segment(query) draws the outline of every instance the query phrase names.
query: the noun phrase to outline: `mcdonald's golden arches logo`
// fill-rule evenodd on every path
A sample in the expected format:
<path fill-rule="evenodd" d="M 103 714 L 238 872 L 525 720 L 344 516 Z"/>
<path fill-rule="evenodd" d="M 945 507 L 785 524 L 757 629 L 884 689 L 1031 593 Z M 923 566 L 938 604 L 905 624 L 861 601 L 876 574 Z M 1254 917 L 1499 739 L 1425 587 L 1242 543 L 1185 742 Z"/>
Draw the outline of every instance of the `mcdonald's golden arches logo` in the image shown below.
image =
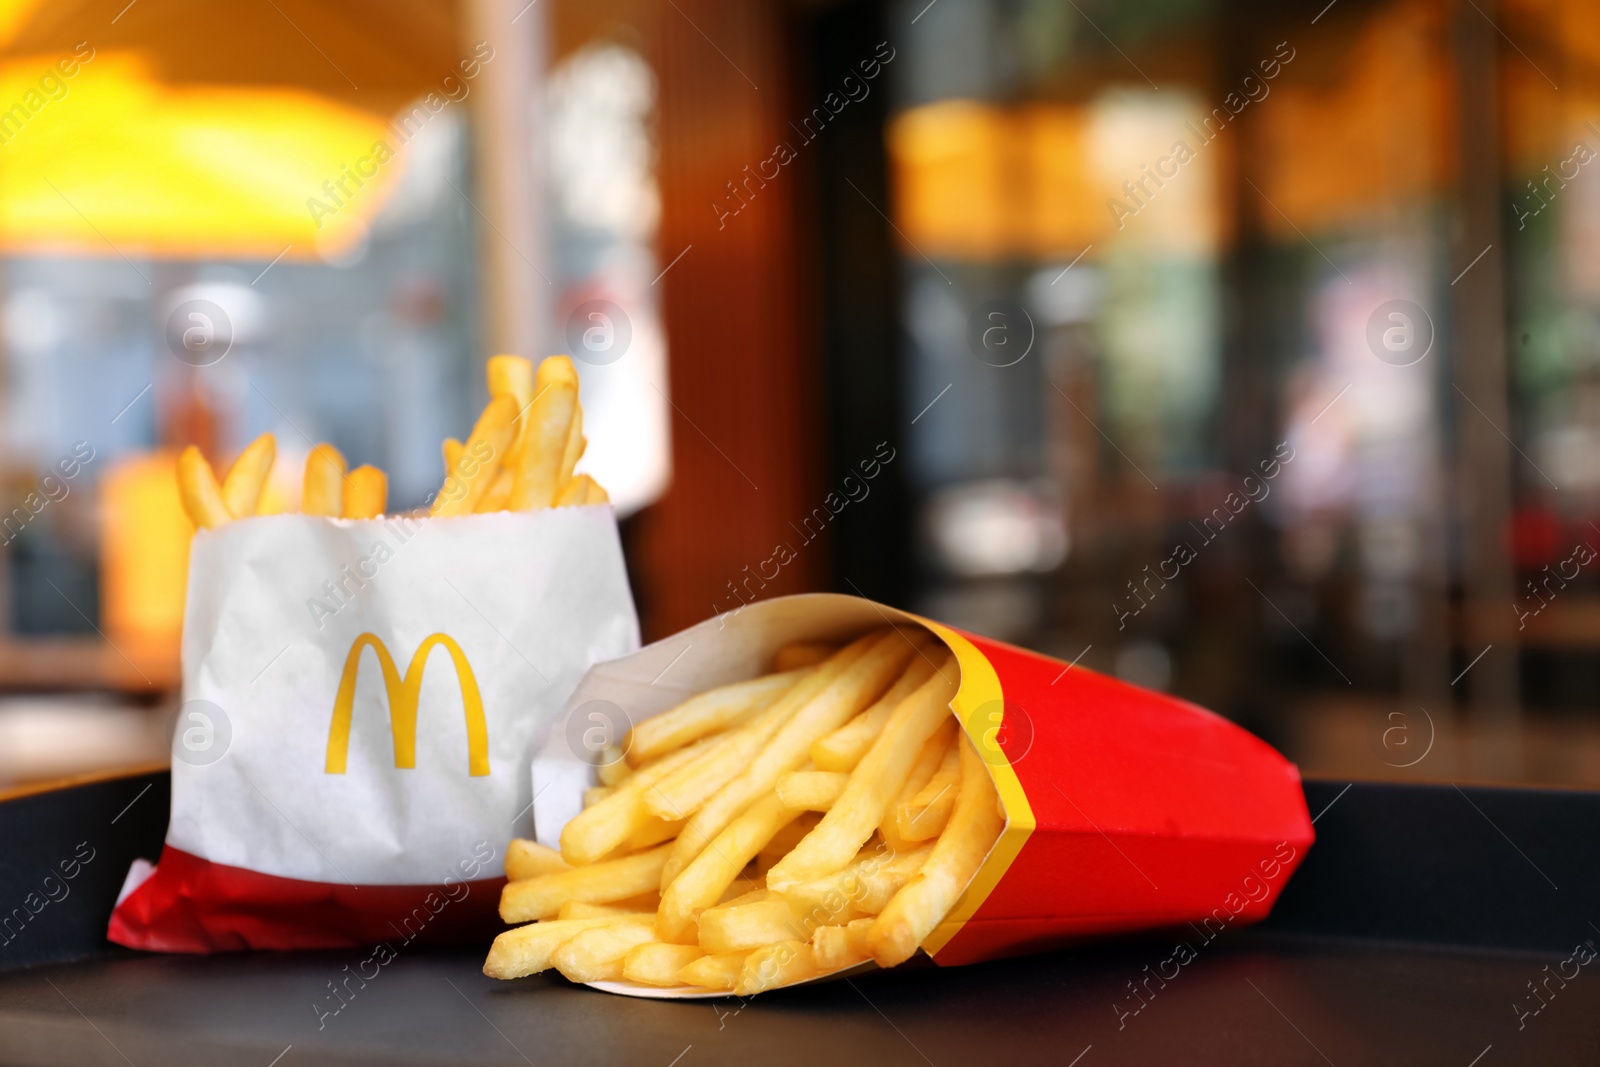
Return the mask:
<path fill-rule="evenodd" d="M 327 748 L 325 774 L 344 774 L 346 768 L 355 692 L 363 651 L 370 646 L 378 659 L 388 701 L 396 768 L 415 768 L 418 705 L 424 670 L 431 650 L 441 645 L 448 651 L 455 669 L 465 712 L 470 776 L 490 775 L 487 726 L 479 688 L 468 660 L 456 641 L 440 631 L 425 638 L 414 653 L 402 678 L 385 643 L 373 633 L 361 633 L 353 642 L 344 665 L 334 703 Z"/>

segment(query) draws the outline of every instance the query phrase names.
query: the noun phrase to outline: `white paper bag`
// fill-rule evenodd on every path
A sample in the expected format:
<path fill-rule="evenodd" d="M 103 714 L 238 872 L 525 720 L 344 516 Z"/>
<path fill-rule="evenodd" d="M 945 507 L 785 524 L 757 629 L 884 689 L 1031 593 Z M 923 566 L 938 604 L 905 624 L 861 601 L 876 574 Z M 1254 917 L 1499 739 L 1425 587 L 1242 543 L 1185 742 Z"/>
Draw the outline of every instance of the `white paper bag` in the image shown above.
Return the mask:
<path fill-rule="evenodd" d="M 174 735 L 171 821 L 163 857 L 153 876 L 133 872 L 111 921 L 111 939 L 133 947 L 181 951 L 369 944 L 387 937 L 422 904 L 431 936 L 463 935 L 492 916 L 498 889 L 490 881 L 503 876 L 503 843 L 528 828 L 532 802 L 528 763 L 590 665 L 637 649 L 640 637 L 611 508 L 593 506 L 451 518 L 347 520 L 298 515 L 251 518 L 197 534 L 192 547 L 183 649 L 184 703 Z"/>

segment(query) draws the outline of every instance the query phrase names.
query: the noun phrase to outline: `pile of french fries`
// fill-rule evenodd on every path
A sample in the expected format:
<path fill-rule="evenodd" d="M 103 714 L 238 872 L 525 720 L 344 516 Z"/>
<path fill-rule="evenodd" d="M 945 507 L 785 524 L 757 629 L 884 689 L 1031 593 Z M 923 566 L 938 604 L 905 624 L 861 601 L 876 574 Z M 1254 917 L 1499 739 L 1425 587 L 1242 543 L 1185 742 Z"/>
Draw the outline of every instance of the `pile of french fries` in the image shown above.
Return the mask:
<path fill-rule="evenodd" d="M 627 981 L 650 987 L 693 987 L 745 996 L 872 961 L 887 968 L 905 961 L 949 913 L 998 838 L 1005 820 L 987 769 L 949 709 L 960 676 L 952 655 L 929 632 L 889 629 L 866 635 L 840 648 L 804 643 L 779 650 L 772 674 L 710 690 L 634 727 L 585 799 L 585 808 L 561 831 L 559 851 L 519 838 L 508 848 L 500 917 L 517 926 L 498 935 L 484 965 L 486 975 L 508 980 L 554 968 L 575 982 Z"/>
<path fill-rule="evenodd" d="M 429 514 L 437 518 L 506 510 L 518 511 L 609 502 L 608 494 L 591 476 L 573 471 L 586 446 L 576 370 L 568 356 L 550 356 L 535 368 L 529 359 L 499 354 L 487 362 L 489 402 L 464 443 L 452 438 L 443 443 L 446 478 L 430 502 Z M 264 513 L 264 491 L 276 457 L 276 438 L 270 432 L 255 439 L 237 458 L 220 483 L 200 450 L 190 445 L 179 457 L 177 471 L 181 498 L 191 520 L 199 528 L 214 528 L 236 519 Z M 305 463 L 301 504 L 303 514 L 360 519 L 382 518 L 387 504 L 387 475 L 380 468 L 364 465 L 349 471 L 345 458 L 331 444 L 313 446 Z"/>

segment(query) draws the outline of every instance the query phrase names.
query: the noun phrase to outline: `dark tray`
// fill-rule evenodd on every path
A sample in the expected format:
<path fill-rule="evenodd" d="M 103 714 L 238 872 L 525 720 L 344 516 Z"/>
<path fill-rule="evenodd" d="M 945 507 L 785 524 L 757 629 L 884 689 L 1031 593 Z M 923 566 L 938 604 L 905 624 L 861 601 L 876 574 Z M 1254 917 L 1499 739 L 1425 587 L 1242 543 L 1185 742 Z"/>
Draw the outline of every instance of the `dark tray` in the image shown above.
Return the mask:
<path fill-rule="evenodd" d="M 751 1001 L 660 1002 L 605 995 L 546 975 L 503 984 L 481 976 L 482 951 L 404 951 L 343 1004 L 329 990 L 366 956 L 359 952 L 162 957 L 117 950 L 102 940 L 106 917 L 132 857 L 156 857 L 166 822 L 167 777 L 157 774 L 84 785 L 0 803 L 0 903 L 17 908 L 85 844 L 95 855 L 27 922 L 0 932 L 0 1063 L 21 1065 L 358 1064 L 639 1064 L 678 1067 L 709 1063 L 827 1065 L 1044 1063 L 1083 1067 L 1111 1064 L 1433 1064 L 1474 1067 L 1527 1063 L 1600 1064 L 1600 962 L 1574 963 L 1574 947 L 1600 943 L 1600 793 L 1313 782 L 1305 787 L 1319 838 L 1267 923 L 1205 941 L 1193 932 L 1122 940 L 1051 954 L 963 968 L 892 972 L 764 995 Z M 1182 936 L 1197 951 L 1170 981 L 1151 978 Z"/>

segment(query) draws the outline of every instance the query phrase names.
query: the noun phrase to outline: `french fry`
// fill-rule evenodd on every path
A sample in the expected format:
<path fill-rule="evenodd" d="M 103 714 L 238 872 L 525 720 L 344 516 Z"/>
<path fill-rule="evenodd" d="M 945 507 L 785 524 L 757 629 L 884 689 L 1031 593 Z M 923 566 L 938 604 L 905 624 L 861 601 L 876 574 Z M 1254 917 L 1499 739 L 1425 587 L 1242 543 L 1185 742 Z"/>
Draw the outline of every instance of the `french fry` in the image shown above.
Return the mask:
<path fill-rule="evenodd" d="M 500 918 L 509 923 L 540 919 L 555 915 L 563 903 L 574 900 L 590 903 L 613 903 L 654 890 L 658 884 L 662 865 L 671 846 L 664 845 L 646 852 L 507 884 L 503 889 L 500 904 Z"/>
<path fill-rule="evenodd" d="M 857 965 L 871 958 L 864 950 L 865 935 L 875 920 L 869 916 L 841 925 L 818 926 L 813 932 L 810 943 L 815 967 L 822 972 L 829 972 Z"/>
<path fill-rule="evenodd" d="M 486 373 L 488 393 L 492 398 L 507 394 L 515 400 L 520 411 L 532 402 L 534 394 L 534 365 L 529 359 L 513 355 L 495 355 L 486 360 Z"/>
<path fill-rule="evenodd" d="M 953 716 L 942 724 L 924 744 L 898 795 L 891 804 L 877 830 L 889 848 L 897 852 L 915 848 L 920 841 L 936 836 L 938 831 L 913 839 L 907 838 L 898 831 L 897 822 L 901 809 L 908 806 L 941 768 L 948 757 L 953 766 L 958 766 L 958 753 L 954 746 L 954 739 L 957 723 Z"/>
<path fill-rule="evenodd" d="M 602 752 L 602 760 L 596 769 L 601 784 L 614 787 L 619 785 L 633 773 L 633 769 L 625 760 L 621 749 L 614 746 L 609 746 Z"/>
<path fill-rule="evenodd" d="M 960 780 L 960 749 L 953 745 L 943 755 L 940 766 L 916 794 L 897 805 L 893 815 L 895 836 L 909 842 L 930 840 L 943 832 L 958 795 Z"/>
<path fill-rule="evenodd" d="M 823 661 L 837 651 L 838 646 L 830 642 L 814 641 L 797 641 L 781 647 L 774 656 L 774 670 L 781 672 L 814 665 Z"/>
<path fill-rule="evenodd" d="M 656 903 L 649 903 L 645 906 L 635 906 L 626 901 L 616 904 L 593 904 L 580 901 L 568 901 L 561 906 L 556 917 L 557 921 L 581 919 L 646 915 L 653 915 Z M 658 900 L 654 894 L 640 899 L 650 902 Z"/>
<path fill-rule="evenodd" d="M 826 812 L 833 806 L 848 785 L 849 776 L 843 773 L 808 770 L 789 772 L 779 780 L 776 787 L 776 795 L 785 806 L 797 809 L 821 812 Z"/>
<path fill-rule="evenodd" d="M 323 443 L 315 446 L 307 456 L 304 470 L 302 494 L 302 512 L 306 514 L 338 517 L 343 515 L 344 482 L 347 471 L 346 458 L 330 444 Z"/>
<path fill-rule="evenodd" d="M 663 891 L 656 927 L 659 940 L 677 943 L 693 943 L 696 936 L 696 923 L 702 911 L 713 906 L 744 868 L 776 832 L 799 815 L 798 811 L 785 808 L 774 795 L 769 794 L 731 821 Z"/>
<path fill-rule="evenodd" d="M 580 460 L 586 449 L 587 441 L 583 434 L 583 415 L 581 403 L 575 403 L 572 417 L 557 476 L 559 484 L 573 480 L 576 463 Z"/>
<path fill-rule="evenodd" d="M 752 680 L 718 687 L 701 693 L 660 714 L 643 721 L 631 729 L 622 743 L 629 765 L 637 766 L 700 738 L 747 719 L 756 712 L 774 703 L 805 674 L 801 670 L 762 676 Z"/>
<path fill-rule="evenodd" d="M 575 982 L 590 982 L 622 979 L 624 959 L 633 949 L 653 940 L 653 928 L 648 916 L 629 916 L 616 922 L 583 930 L 557 947 L 551 955 L 550 962 L 568 979 Z"/>
<path fill-rule="evenodd" d="M 699 915 L 698 934 L 700 948 L 711 954 L 752 950 L 776 941 L 794 939 L 804 933 L 796 915 L 783 898 L 770 898 L 765 900 L 742 904 L 729 904 L 706 909 Z"/>
<path fill-rule="evenodd" d="M 518 411 L 515 399 L 503 394 L 490 400 L 476 423 L 455 465 L 447 470 L 444 484 L 432 503 L 431 514 L 435 517 L 450 517 L 471 514 L 496 477 L 500 465 L 508 454 L 516 432 L 514 424 Z"/>
<path fill-rule="evenodd" d="M 809 942 L 802 940 L 786 940 L 765 946 L 750 953 L 746 958 L 738 980 L 734 983 L 733 990 L 737 996 L 747 996 L 780 986 L 792 984 L 818 976 Z"/>
<path fill-rule="evenodd" d="M 586 789 L 583 796 L 583 807 L 588 808 L 611 795 L 613 791 L 611 787 L 600 785 Z"/>
<path fill-rule="evenodd" d="M 947 826 L 916 879 L 896 893 L 867 934 L 867 948 L 880 966 L 889 967 L 905 961 L 950 911 L 997 840 L 1004 826 L 997 793 L 983 761 L 965 735 L 958 736 L 962 777 L 957 802 Z"/>
<path fill-rule="evenodd" d="M 716 738 L 706 738 L 641 768 L 620 785 L 613 794 L 581 812 L 567 823 L 560 835 L 562 856 L 572 864 L 593 863 L 620 846 L 649 819 L 651 813 L 644 803 L 645 792 L 659 780 L 697 757 L 716 742 Z"/>
<path fill-rule="evenodd" d="M 645 793 L 645 803 L 651 812 L 666 817 L 685 818 L 694 814 L 704 802 L 745 769 L 771 738 L 806 701 L 825 686 L 821 680 L 806 679 L 796 689 L 740 727 L 718 738 L 709 738 L 712 746 L 700 756 L 664 777 Z"/>
<path fill-rule="evenodd" d="M 601 486 L 587 475 L 580 475 L 579 478 L 586 480 L 586 494 L 583 504 L 588 505 L 597 505 L 610 503 L 609 493 Z"/>
<path fill-rule="evenodd" d="M 681 831 L 684 819 L 670 820 L 651 815 L 642 821 L 630 834 L 623 845 L 624 851 L 638 851 L 674 839 Z"/>
<path fill-rule="evenodd" d="M 705 952 L 694 946 L 650 942 L 636 947 L 629 952 L 624 961 L 622 975 L 624 979 L 644 985 L 663 987 L 671 987 L 683 984 L 677 976 L 683 967 L 703 956 Z"/>
<path fill-rule="evenodd" d="M 507 849 L 505 861 L 505 871 L 508 881 L 519 881 L 571 869 L 571 865 L 562 859 L 558 851 L 531 840 L 519 838 L 511 841 Z"/>
<path fill-rule="evenodd" d="M 554 502 L 554 507 L 582 506 L 586 501 L 588 488 L 587 475 L 568 479 L 561 487 Z"/>
<path fill-rule="evenodd" d="M 211 467 L 197 447 L 189 445 L 180 455 L 177 466 L 177 477 L 182 501 L 189 517 L 196 527 L 205 529 L 216 528 L 232 520 L 232 516 Z"/>
<path fill-rule="evenodd" d="M 679 983 L 715 990 L 732 990 L 742 972 L 744 963 L 749 953 L 735 952 L 726 954 L 701 956 L 684 966 L 677 974 Z"/>
<path fill-rule="evenodd" d="M 463 449 L 462 441 L 452 438 L 446 438 L 442 443 L 442 450 L 446 477 L 455 470 L 460 460 Z"/>
<path fill-rule="evenodd" d="M 716 906 L 721 907 L 727 907 L 738 906 L 772 899 L 774 895 L 769 890 L 762 888 L 739 892 L 744 886 L 736 883 L 723 893 L 723 897 Z"/>
<path fill-rule="evenodd" d="M 538 973 L 550 967 L 550 956 L 561 944 L 587 929 L 629 920 L 629 916 L 608 916 L 589 919 L 528 923 L 502 932 L 495 939 L 484 964 L 483 973 L 492 978 L 511 979 Z"/>
<path fill-rule="evenodd" d="M 387 499 L 387 475 L 380 469 L 367 464 L 350 471 L 345 480 L 343 507 L 343 517 L 354 519 L 369 519 L 381 517 L 385 511 Z"/>
<path fill-rule="evenodd" d="M 228 471 L 222 483 L 222 496 L 230 514 L 236 519 L 256 515 L 259 511 L 262 494 L 275 459 L 276 443 L 273 433 L 263 433 L 241 452 Z"/>
<path fill-rule="evenodd" d="M 552 506 L 559 487 L 558 479 L 578 396 L 578 378 L 570 359 L 565 356 L 553 356 L 542 361 L 537 369 L 535 397 L 529 410 L 527 435 L 517 461 L 513 486 L 508 504 L 510 511 Z"/>
<path fill-rule="evenodd" d="M 512 473 L 503 467 L 495 474 L 494 479 L 474 508 L 475 513 L 487 513 L 505 510 L 509 498 L 512 480 Z"/>
<path fill-rule="evenodd" d="M 816 881 L 793 886 L 782 894 L 794 911 L 813 923 L 834 924 L 846 921 L 857 915 L 875 915 L 881 912 L 894 895 L 916 875 L 931 854 L 932 846 L 926 845 L 913 851 L 898 853 L 868 849 L 847 868 Z"/>
<path fill-rule="evenodd" d="M 815 670 L 820 674 L 847 662 L 824 689 L 794 713 L 741 774 L 729 782 L 692 815 L 680 835 L 663 874 L 665 886 L 697 856 L 702 848 L 741 812 L 774 787 L 779 776 L 804 764 L 813 741 L 841 725 L 886 690 L 914 652 L 914 645 L 891 630 L 869 634 L 848 645 Z"/>
<path fill-rule="evenodd" d="M 917 689 L 937 670 L 943 670 L 948 660 L 948 654 L 935 649 L 929 656 L 913 658 L 906 670 L 888 691 L 870 707 L 839 728 L 814 742 L 810 751 L 812 760 L 819 770 L 845 772 L 851 771 L 866 753 L 899 703 Z"/>
<path fill-rule="evenodd" d="M 954 681 L 936 673 L 898 706 L 866 755 L 852 772 L 848 785 L 814 831 L 767 873 L 767 885 L 777 891 L 830 874 L 846 867 L 882 821 L 905 782 L 925 742 L 951 717 L 950 702 L 957 690 Z"/>

